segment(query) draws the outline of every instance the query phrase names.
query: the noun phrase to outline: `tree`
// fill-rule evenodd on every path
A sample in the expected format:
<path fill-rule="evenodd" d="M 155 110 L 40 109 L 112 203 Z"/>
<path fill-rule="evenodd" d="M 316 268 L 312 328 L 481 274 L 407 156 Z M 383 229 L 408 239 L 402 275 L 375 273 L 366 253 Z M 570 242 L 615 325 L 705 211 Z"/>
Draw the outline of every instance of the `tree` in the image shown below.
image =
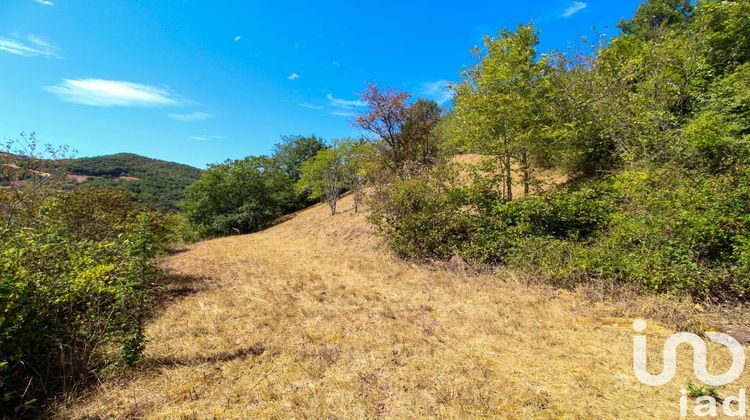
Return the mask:
<path fill-rule="evenodd" d="M 463 79 L 457 87 L 454 109 L 456 119 L 458 140 L 475 152 L 496 156 L 502 164 L 503 196 L 509 200 L 513 199 L 512 182 L 512 161 L 516 159 L 521 162 L 525 189 L 528 193 L 531 180 L 529 155 L 534 137 L 539 130 L 540 82 L 545 62 L 536 60 L 537 31 L 531 26 L 520 25 L 515 32 L 503 30 L 495 38 L 485 37 L 484 41 L 485 53 L 478 63 L 463 73 Z M 480 54 L 480 50 L 475 50 L 476 55 Z"/>
<path fill-rule="evenodd" d="M 273 155 L 274 159 L 277 160 L 279 167 L 295 182 L 299 179 L 301 167 L 303 163 L 317 154 L 318 152 L 326 147 L 324 140 L 318 137 L 314 133 L 309 136 L 293 135 L 281 136 L 281 142 L 274 146 Z"/>
<path fill-rule="evenodd" d="M 428 165 L 436 162 L 438 157 L 439 143 L 434 131 L 440 120 L 442 110 L 436 102 L 419 98 L 414 104 L 408 104 L 409 94 L 388 88 L 381 91 L 375 84 L 371 84 L 359 96 L 368 104 L 369 112 L 354 119 L 357 126 L 375 135 L 377 144 L 381 153 L 381 160 L 385 168 L 391 173 L 401 176 L 418 171 L 421 166 Z"/>
<path fill-rule="evenodd" d="M 409 106 L 406 119 L 401 129 L 401 134 L 404 152 L 404 159 L 416 165 L 426 166 L 434 163 L 438 160 L 439 148 L 439 142 L 435 130 L 440 120 L 442 109 L 435 101 L 422 99 L 418 99 L 415 103 Z"/>
<path fill-rule="evenodd" d="M 331 214 L 335 216 L 338 200 L 343 192 L 348 190 L 353 194 L 354 202 L 354 212 L 358 212 L 359 207 L 363 201 L 363 193 L 364 181 L 369 175 L 372 170 L 373 145 L 363 140 L 344 139 L 335 141 L 331 147 L 322 150 L 302 165 L 301 177 L 297 185 L 297 191 L 310 191 L 311 198 L 326 200 L 331 210 Z"/>
<path fill-rule="evenodd" d="M 373 158 L 375 151 L 372 144 L 362 139 L 358 140 L 344 140 L 339 143 L 344 157 L 344 171 L 348 182 L 347 187 L 353 196 L 354 202 L 354 212 L 358 213 L 360 207 L 364 201 L 364 186 L 366 181 L 374 171 L 373 162 Z"/>
<path fill-rule="evenodd" d="M 632 34 L 647 39 L 654 38 L 659 31 L 674 26 L 684 28 L 690 19 L 693 8 L 690 0 L 647 0 L 639 5 L 633 17 L 629 20 L 622 20 L 618 25 L 624 34 Z"/>
<path fill-rule="evenodd" d="M 210 166 L 195 183 L 188 188 L 183 206 L 189 220 L 203 236 L 213 236 L 254 232 L 270 225 L 272 221 L 284 214 L 285 210 L 291 207 L 296 197 L 293 184 L 288 176 L 275 160 L 266 156 L 261 156 L 232 161 Z"/>
<path fill-rule="evenodd" d="M 336 214 L 337 202 L 347 183 L 348 174 L 345 173 L 344 150 L 340 143 L 332 147 L 319 151 L 314 157 L 302 164 L 301 176 L 298 184 L 298 191 L 310 191 L 310 198 L 314 199 L 319 198 L 323 198 L 329 206 L 332 215 Z"/>
<path fill-rule="evenodd" d="M 388 88 L 382 91 L 375 84 L 370 84 L 359 96 L 365 101 L 369 109 L 368 113 L 358 116 L 355 120 L 355 124 L 364 130 L 376 135 L 381 144 L 381 151 L 384 157 L 383 162 L 387 168 L 396 173 L 401 173 L 406 162 L 405 148 L 401 131 L 402 126 L 406 123 L 409 113 L 409 106 L 407 102 L 410 96 L 407 92 L 401 92 Z"/>
<path fill-rule="evenodd" d="M 693 32 L 698 33 L 707 45 L 703 52 L 712 66 L 715 73 L 719 75 L 732 72 L 737 66 L 750 61 L 750 24 L 748 24 L 748 16 L 750 16 L 750 1 L 746 0 L 722 1 L 706 0 L 698 3 L 693 14 L 693 19 L 691 27 Z"/>

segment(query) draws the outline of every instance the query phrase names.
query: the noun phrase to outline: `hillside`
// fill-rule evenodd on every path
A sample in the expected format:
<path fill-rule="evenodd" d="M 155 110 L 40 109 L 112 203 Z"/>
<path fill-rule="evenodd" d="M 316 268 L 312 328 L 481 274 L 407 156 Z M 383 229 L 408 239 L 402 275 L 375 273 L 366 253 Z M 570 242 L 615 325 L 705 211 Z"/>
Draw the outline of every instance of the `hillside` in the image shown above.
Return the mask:
<path fill-rule="evenodd" d="M 129 153 L 121 153 L 112 155 L 74 159 L 65 162 L 65 167 L 69 173 L 68 178 L 78 183 L 112 186 L 129 190 L 135 193 L 140 202 L 164 211 L 174 211 L 184 196 L 184 190 L 200 176 L 201 170 L 187 165 L 153 159 Z"/>
<path fill-rule="evenodd" d="M 259 418 L 468 417 L 616 418 L 677 417 L 679 389 L 689 381 L 690 353 L 681 349 L 678 376 L 666 386 L 652 387 L 638 383 L 632 372 L 632 323 L 635 316 L 649 319 L 649 361 L 660 361 L 662 341 L 673 332 L 672 327 L 691 322 L 692 308 L 657 297 L 594 303 L 587 295 L 528 284 L 509 273 L 470 276 L 445 270 L 441 264 L 418 265 L 396 259 L 373 233 L 363 214 L 352 214 L 350 196 L 340 202 L 341 214 L 331 217 L 323 204 L 298 213 L 285 222 L 259 233 L 200 242 L 161 262 L 173 280 L 164 289 L 165 303 L 147 328 L 145 358 L 141 369 L 109 380 L 57 414 L 65 418 L 170 418 L 193 417 Z M 722 371 L 729 363 L 728 353 L 710 348 L 711 371 Z M 731 393 L 750 383 L 747 375 L 720 392 Z"/>

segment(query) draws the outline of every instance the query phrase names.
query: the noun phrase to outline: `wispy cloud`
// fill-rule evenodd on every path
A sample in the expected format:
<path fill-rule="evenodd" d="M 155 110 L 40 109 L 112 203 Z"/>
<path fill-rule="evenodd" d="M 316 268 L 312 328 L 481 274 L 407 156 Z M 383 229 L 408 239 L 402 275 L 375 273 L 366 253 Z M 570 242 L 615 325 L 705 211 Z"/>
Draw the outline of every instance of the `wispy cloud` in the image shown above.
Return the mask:
<path fill-rule="evenodd" d="M 342 65 L 339 62 L 334 60 L 334 61 L 331 62 L 331 64 L 335 66 L 339 67 Z"/>
<path fill-rule="evenodd" d="M 336 98 L 330 92 L 326 96 L 330 107 L 334 109 L 328 113 L 332 115 L 344 117 L 355 117 L 359 108 L 367 107 L 367 103 L 361 100 L 351 100 Z"/>
<path fill-rule="evenodd" d="M 357 113 L 353 111 L 337 110 L 335 111 L 331 111 L 330 114 L 332 115 L 344 117 L 353 117 L 357 115 Z"/>
<path fill-rule="evenodd" d="M 36 2 L 43 5 L 48 6 L 53 6 L 54 4 L 55 3 L 50 0 L 33 0 Z"/>
<path fill-rule="evenodd" d="M 62 101 L 92 106 L 108 107 L 115 106 L 169 106 L 178 105 L 182 103 L 176 96 L 164 89 L 152 86 L 130 82 L 98 79 L 64 79 L 61 84 L 53 86 L 47 86 L 42 89 L 57 95 Z"/>
<path fill-rule="evenodd" d="M 12 38 L 4 37 L 0 37 L 0 51 L 27 57 L 41 56 L 49 58 L 63 58 L 61 50 L 56 46 L 50 43 L 42 37 L 33 34 L 29 34 L 24 38 L 16 36 Z"/>
<path fill-rule="evenodd" d="M 322 105 L 318 105 L 307 103 L 299 103 L 299 105 L 305 108 L 318 110 L 323 108 L 323 106 Z"/>
<path fill-rule="evenodd" d="M 446 80 L 440 80 L 432 82 L 426 82 L 421 85 L 421 93 L 428 98 L 436 101 L 440 106 L 452 99 L 454 94 L 453 90 L 450 87 L 450 82 Z"/>
<path fill-rule="evenodd" d="M 237 35 L 233 38 L 235 42 L 240 41 L 242 37 L 240 36 L 242 35 Z"/>
<path fill-rule="evenodd" d="M 207 120 L 214 117 L 214 115 L 209 113 L 201 112 L 194 112 L 190 113 L 182 113 L 184 114 L 176 113 L 171 113 L 167 116 L 178 121 L 185 122 L 189 122 L 202 121 Z"/>
<path fill-rule="evenodd" d="M 289 80 L 295 80 L 299 79 L 300 75 L 296 73 L 292 73 L 286 78 Z"/>
<path fill-rule="evenodd" d="M 191 136 L 190 139 L 197 141 L 202 141 L 207 142 L 215 140 L 220 140 L 228 138 L 226 136 L 214 135 L 197 135 L 195 136 Z"/>
<path fill-rule="evenodd" d="M 587 3 L 579 1 L 573 1 L 564 11 L 560 16 L 564 18 L 566 18 L 570 17 L 575 14 L 584 9 L 588 6 Z"/>
<path fill-rule="evenodd" d="M 348 100 L 336 98 L 329 92 L 326 97 L 330 105 L 337 108 L 349 109 L 350 110 L 356 108 L 364 107 L 367 105 L 366 102 L 359 100 Z"/>

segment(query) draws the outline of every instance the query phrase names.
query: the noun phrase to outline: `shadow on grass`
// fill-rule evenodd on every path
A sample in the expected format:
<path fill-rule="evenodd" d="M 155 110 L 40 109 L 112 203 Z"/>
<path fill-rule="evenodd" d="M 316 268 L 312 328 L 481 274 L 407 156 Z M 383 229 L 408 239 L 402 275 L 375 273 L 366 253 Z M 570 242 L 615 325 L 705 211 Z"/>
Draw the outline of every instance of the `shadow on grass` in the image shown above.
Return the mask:
<path fill-rule="evenodd" d="M 170 368 L 188 366 L 196 366 L 208 363 L 214 363 L 225 362 L 244 358 L 248 356 L 260 356 L 265 352 L 266 348 L 261 342 L 250 346 L 243 347 L 228 351 L 219 352 L 214 354 L 197 355 L 193 357 L 150 357 L 142 362 L 142 367 L 146 369 Z"/>
<path fill-rule="evenodd" d="M 163 309 L 170 304 L 182 298 L 194 295 L 211 289 L 211 282 L 207 277 L 201 276 L 192 276 L 163 271 L 151 285 L 150 291 L 154 310 L 158 311 Z"/>

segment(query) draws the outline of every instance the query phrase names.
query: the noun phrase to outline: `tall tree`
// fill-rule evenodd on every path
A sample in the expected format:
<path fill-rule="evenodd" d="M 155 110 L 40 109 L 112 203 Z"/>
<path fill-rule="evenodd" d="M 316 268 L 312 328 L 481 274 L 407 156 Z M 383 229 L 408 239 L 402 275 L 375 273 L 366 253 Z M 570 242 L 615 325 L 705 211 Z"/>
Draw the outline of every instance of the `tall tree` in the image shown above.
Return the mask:
<path fill-rule="evenodd" d="M 297 184 L 298 191 L 310 191 L 310 198 L 314 199 L 321 198 L 325 200 L 329 206 L 332 215 L 336 214 L 338 200 L 347 185 L 348 177 L 349 173 L 345 173 L 345 150 L 341 143 L 334 143 L 333 147 L 327 148 L 320 151 L 312 158 L 303 163 L 301 170 L 301 177 Z"/>
<path fill-rule="evenodd" d="M 289 182 L 289 178 L 273 159 L 266 156 L 259 156 L 212 165 L 203 173 L 200 179 L 188 187 L 183 207 L 189 220 L 203 236 L 217 236 L 253 232 L 269 226 L 273 220 L 285 213 L 295 199 L 294 184 Z"/>
<path fill-rule="evenodd" d="M 281 136 L 281 142 L 274 145 L 273 156 L 278 163 L 280 168 L 295 182 L 299 179 L 301 167 L 303 163 L 317 154 L 318 152 L 326 147 L 324 140 L 313 134 L 309 136 L 295 135 Z"/>
<path fill-rule="evenodd" d="M 536 129 L 539 125 L 540 82 L 545 63 L 536 59 L 537 31 L 530 25 L 519 25 L 516 31 L 501 30 L 497 37 L 484 37 L 484 56 L 478 48 L 474 51 L 480 61 L 463 73 L 463 79 L 457 87 L 454 110 L 457 123 L 459 140 L 471 150 L 484 154 L 496 156 L 501 161 L 504 197 L 509 200 L 513 198 L 512 164 L 515 159 L 521 163 L 525 189 L 528 193 L 531 180 L 529 157 Z"/>
<path fill-rule="evenodd" d="M 386 167 L 397 173 L 401 173 L 407 160 L 404 139 L 401 133 L 402 126 L 406 123 L 409 116 L 409 106 L 407 102 L 410 96 L 407 92 L 400 92 L 390 88 L 381 91 L 375 84 L 369 84 L 367 88 L 359 95 L 369 108 L 369 112 L 359 116 L 355 119 L 355 125 L 375 135 L 381 146 L 381 151 L 384 156 L 383 160 Z"/>
<path fill-rule="evenodd" d="M 676 26 L 680 28 L 684 28 L 690 19 L 693 8 L 690 0 L 647 0 L 639 5 L 633 17 L 629 20 L 622 20 L 617 26 L 626 34 L 631 34 L 648 39 L 654 38 L 660 31 L 669 27 Z"/>
<path fill-rule="evenodd" d="M 439 143 L 435 130 L 440 120 L 442 109 L 435 101 L 423 99 L 419 99 L 409 107 L 406 119 L 402 127 L 401 132 L 405 158 L 412 163 L 422 166 L 428 165 L 436 162 L 438 158 L 439 148 Z"/>

